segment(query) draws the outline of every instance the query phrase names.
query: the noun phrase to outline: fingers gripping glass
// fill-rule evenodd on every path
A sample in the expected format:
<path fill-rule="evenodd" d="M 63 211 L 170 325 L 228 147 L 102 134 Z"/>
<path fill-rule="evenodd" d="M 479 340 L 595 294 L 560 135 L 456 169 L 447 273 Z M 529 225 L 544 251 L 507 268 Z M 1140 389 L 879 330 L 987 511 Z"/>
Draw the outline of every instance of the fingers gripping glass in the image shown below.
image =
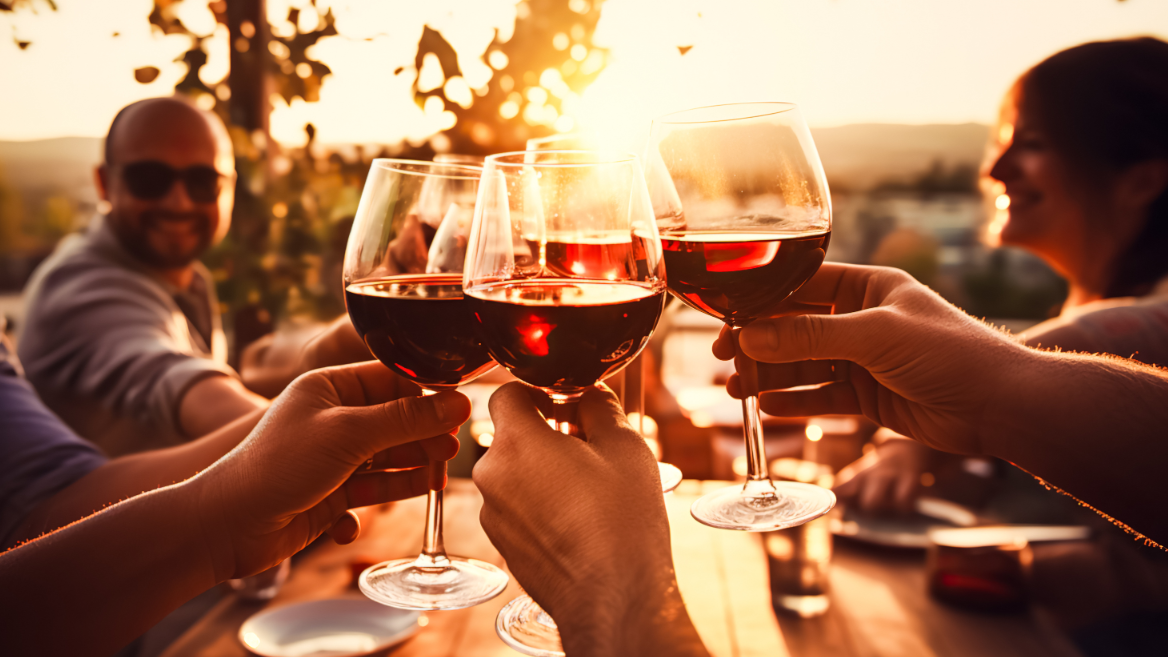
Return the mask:
<path fill-rule="evenodd" d="M 691 109 L 654 120 L 646 161 L 646 176 L 662 244 L 670 292 L 686 304 L 729 325 L 736 343 L 740 329 L 755 320 L 772 316 L 782 302 L 815 274 L 825 257 L 831 230 L 831 207 L 827 184 L 812 137 L 796 106 L 789 103 L 744 103 Z M 697 500 L 690 511 L 697 521 L 718 528 L 752 531 L 770 531 L 800 525 L 827 513 L 836 504 L 832 491 L 808 484 L 770 481 L 759 414 L 757 364 L 740 356 L 736 361 L 743 391 L 750 393 L 742 401 L 748 472 L 746 484 L 713 492 Z"/>
<path fill-rule="evenodd" d="M 475 321 L 462 293 L 462 269 L 480 173 L 478 168 L 447 164 L 381 159 L 373 160 L 346 250 L 344 276 L 346 306 L 353 325 L 373 354 L 390 369 L 423 387 L 425 393 L 454 389 L 496 367 L 475 333 Z M 458 609 L 479 604 L 500 594 L 509 580 L 505 572 L 487 562 L 446 555 L 442 533 L 442 491 L 429 492 L 423 548 L 420 556 L 386 561 L 367 569 L 359 578 L 359 587 L 369 598 L 389 606 L 420 610 Z M 430 466 L 445 468 L 445 462 Z"/>
<path fill-rule="evenodd" d="M 191 201 L 195 203 L 211 203 L 217 200 L 220 189 L 222 175 L 211 166 L 197 165 L 179 170 L 159 161 L 141 161 L 128 164 L 122 166 L 122 179 L 133 196 L 143 200 L 157 200 L 166 196 L 176 182 L 181 180 Z"/>
<path fill-rule="evenodd" d="M 494 155 L 486 159 L 466 260 L 464 291 L 481 329 L 482 340 L 494 358 L 520 380 L 549 394 L 555 408 L 549 423 L 564 434 L 581 435 L 576 422 L 576 404 L 586 390 L 630 364 L 646 346 L 663 310 L 665 285 L 660 246 L 640 166 L 633 155 L 587 151 L 532 151 Z M 505 643 L 524 654 L 540 656 L 563 655 L 554 621 L 526 595 L 510 602 L 499 615 L 495 628 Z"/>
<path fill-rule="evenodd" d="M 623 409 L 634 427 L 642 436 L 646 435 L 646 413 L 644 392 L 644 383 L 647 366 L 645 356 L 641 355 L 618 374 Z M 602 140 L 601 135 L 584 133 L 570 133 L 530 139 L 526 143 L 526 151 L 573 150 L 599 150 L 598 145 Z M 664 493 L 673 492 L 683 481 L 683 473 L 675 466 L 669 463 L 658 462 L 659 475 Z"/>

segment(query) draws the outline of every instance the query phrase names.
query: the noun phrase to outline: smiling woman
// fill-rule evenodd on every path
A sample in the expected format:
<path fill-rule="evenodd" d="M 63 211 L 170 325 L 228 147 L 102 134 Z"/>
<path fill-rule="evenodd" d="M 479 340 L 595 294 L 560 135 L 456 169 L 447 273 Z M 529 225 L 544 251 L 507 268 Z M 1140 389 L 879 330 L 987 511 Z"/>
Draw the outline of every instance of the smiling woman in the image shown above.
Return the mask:
<path fill-rule="evenodd" d="M 1009 214 L 1000 234 L 1002 243 L 1024 247 L 1038 254 L 1070 281 L 1067 309 L 1102 299 L 1147 295 L 1168 273 L 1168 261 L 1162 256 L 1168 247 L 1168 133 L 1162 125 L 1168 106 L 1168 42 L 1143 37 L 1134 40 L 1091 43 L 1065 50 L 1038 64 L 1018 80 L 1003 107 L 998 158 L 988 174 L 1005 186 L 1006 202 L 998 205 Z"/>

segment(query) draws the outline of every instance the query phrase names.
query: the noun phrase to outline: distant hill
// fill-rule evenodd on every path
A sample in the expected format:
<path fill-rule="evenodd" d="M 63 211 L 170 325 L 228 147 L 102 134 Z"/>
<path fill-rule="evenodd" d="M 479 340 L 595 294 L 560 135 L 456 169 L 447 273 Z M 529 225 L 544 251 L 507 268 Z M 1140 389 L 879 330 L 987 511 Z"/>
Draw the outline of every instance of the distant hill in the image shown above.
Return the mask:
<path fill-rule="evenodd" d="M 980 163 L 988 140 L 988 126 L 973 123 L 956 125 L 861 124 L 813 129 L 812 132 L 829 179 L 836 185 L 852 188 L 868 188 L 879 182 L 916 176 L 925 171 L 938 159 L 947 166 Z M 0 180 L 24 193 L 38 195 L 49 189 L 65 192 L 80 200 L 93 201 L 92 170 L 101 160 L 102 139 L 98 138 L 69 137 L 26 142 L 0 142 Z"/>
<path fill-rule="evenodd" d="M 940 161 L 948 168 L 961 164 L 980 165 L 988 142 L 989 127 L 983 124 L 941 125 L 858 124 L 811 130 L 830 182 L 841 187 L 865 189 L 885 180 L 914 177 L 929 169 L 933 162 Z"/>
<path fill-rule="evenodd" d="M 102 138 L 66 137 L 53 139 L 22 142 L 10 142 L 0 141 L 0 183 L 15 188 L 27 197 L 40 197 L 47 193 L 63 193 L 79 201 L 92 202 L 96 200 L 96 194 L 93 188 L 93 170 L 101 161 Z"/>

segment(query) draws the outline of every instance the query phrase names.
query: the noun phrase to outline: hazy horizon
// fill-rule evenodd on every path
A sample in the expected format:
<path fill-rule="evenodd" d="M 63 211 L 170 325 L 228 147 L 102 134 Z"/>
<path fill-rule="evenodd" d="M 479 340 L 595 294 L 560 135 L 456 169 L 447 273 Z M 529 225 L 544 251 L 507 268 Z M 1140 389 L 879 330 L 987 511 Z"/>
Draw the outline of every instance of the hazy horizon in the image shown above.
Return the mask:
<path fill-rule="evenodd" d="M 1145 34 L 1168 36 L 1168 3 L 1149 0 L 987 0 L 939 3 L 932 0 L 681 0 L 606 0 L 594 43 L 610 49 L 611 63 L 570 108 L 576 125 L 614 133 L 670 110 L 729 101 L 780 99 L 799 102 L 809 123 L 819 129 L 869 124 L 950 125 L 993 122 L 1001 96 L 1019 74 L 1048 55 L 1080 42 Z M 0 26 L 31 45 L 20 51 L 12 39 L 0 39 L 0 89 L 0 139 L 25 140 L 66 136 L 101 136 L 119 107 L 139 98 L 169 94 L 186 67 L 171 61 L 188 46 L 185 36 L 153 34 L 147 22 L 151 0 L 123 0 L 105 3 L 58 0 L 59 11 L 3 13 Z M 442 116 L 428 114 L 412 100 L 415 46 L 424 24 L 443 31 L 467 69 L 490 76 L 480 58 L 497 28 L 505 32 L 514 21 L 515 0 L 436 0 L 427 3 L 317 2 L 334 10 L 340 35 L 320 40 L 313 52 L 335 71 L 323 84 L 320 103 L 274 103 L 272 134 L 281 144 L 302 145 L 304 123 L 315 123 L 319 140 L 328 143 L 395 143 L 403 139 L 424 140 L 441 128 Z M 195 32 L 211 34 L 210 59 L 201 76 L 210 84 L 226 75 L 226 33 L 219 34 L 204 0 L 185 0 L 180 6 L 183 22 Z M 133 68 L 150 65 L 162 70 L 157 80 L 145 86 L 133 81 Z M 286 15 L 290 0 L 268 0 L 268 16 Z M 404 74 L 389 75 L 399 65 Z"/>

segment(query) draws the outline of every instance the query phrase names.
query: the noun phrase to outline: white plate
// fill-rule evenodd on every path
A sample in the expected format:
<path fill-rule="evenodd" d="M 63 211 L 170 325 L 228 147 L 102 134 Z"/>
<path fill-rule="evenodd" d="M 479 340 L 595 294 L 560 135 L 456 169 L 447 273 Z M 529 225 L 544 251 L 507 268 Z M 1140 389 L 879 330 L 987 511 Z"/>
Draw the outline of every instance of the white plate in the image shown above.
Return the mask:
<path fill-rule="evenodd" d="M 862 513 L 846 507 L 841 515 L 832 519 L 831 529 L 834 534 L 877 545 L 925 550 L 929 544 L 929 531 L 937 528 L 967 527 L 978 523 L 978 517 L 966 508 L 951 502 L 935 498 L 919 498 L 915 504 L 916 514 L 904 516 L 878 516 Z"/>
<path fill-rule="evenodd" d="M 418 631 L 419 613 L 387 607 L 364 598 L 352 597 L 319 600 L 283 606 L 257 613 L 244 622 L 239 631 L 240 642 L 252 652 L 263 657 L 354 657 L 374 653 L 404 641 Z"/>

